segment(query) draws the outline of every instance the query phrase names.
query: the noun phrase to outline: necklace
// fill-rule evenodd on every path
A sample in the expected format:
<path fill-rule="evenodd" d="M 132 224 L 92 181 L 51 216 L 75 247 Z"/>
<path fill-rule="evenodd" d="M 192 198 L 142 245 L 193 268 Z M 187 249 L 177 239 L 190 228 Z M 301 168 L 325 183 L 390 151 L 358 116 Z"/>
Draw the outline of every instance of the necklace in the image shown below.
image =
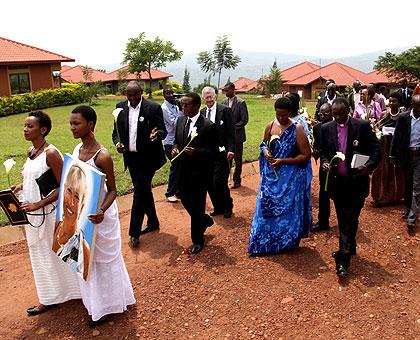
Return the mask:
<path fill-rule="evenodd" d="M 399 110 L 397 113 L 393 114 L 391 110 L 389 113 L 391 117 L 397 117 L 399 114 Z"/>
<path fill-rule="evenodd" d="M 96 140 L 93 139 L 88 148 L 86 149 L 83 144 L 82 147 L 81 145 L 79 152 L 79 159 L 83 161 L 87 161 L 81 158 L 80 151 L 81 150 L 83 149 L 85 151 L 85 155 L 87 159 L 89 158 L 87 158 L 91 150 L 96 143 Z"/>
<path fill-rule="evenodd" d="M 46 143 L 46 141 L 45 139 L 41 146 L 35 149 L 34 147 L 28 154 L 28 158 L 32 160 L 36 157 L 37 154 L 42 148 Z"/>

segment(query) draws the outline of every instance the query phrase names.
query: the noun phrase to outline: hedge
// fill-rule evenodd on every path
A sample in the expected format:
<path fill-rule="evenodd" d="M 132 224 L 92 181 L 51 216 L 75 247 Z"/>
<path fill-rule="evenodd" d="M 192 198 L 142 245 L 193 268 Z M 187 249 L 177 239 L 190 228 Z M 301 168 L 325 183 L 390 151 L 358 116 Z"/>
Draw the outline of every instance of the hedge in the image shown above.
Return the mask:
<path fill-rule="evenodd" d="M 88 102 L 90 100 L 91 94 L 89 90 L 85 85 L 79 84 L 74 84 L 66 83 L 59 89 L 49 89 L 32 92 L 19 95 L 15 95 L 11 97 L 0 97 L 0 116 L 5 116 L 13 114 L 21 113 L 44 108 Z"/>

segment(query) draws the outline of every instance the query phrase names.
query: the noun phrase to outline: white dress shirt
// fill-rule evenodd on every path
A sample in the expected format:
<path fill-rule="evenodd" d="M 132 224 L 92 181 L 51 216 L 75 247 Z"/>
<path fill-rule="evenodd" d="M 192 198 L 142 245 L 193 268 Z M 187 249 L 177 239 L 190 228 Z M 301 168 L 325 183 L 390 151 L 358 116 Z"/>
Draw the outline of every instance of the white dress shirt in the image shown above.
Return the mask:
<path fill-rule="evenodd" d="M 208 116 L 208 109 L 210 108 L 206 107 L 206 117 L 212 121 L 214 123 L 215 123 L 216 113 L 216 106 L 217 104 L 216 101 L 210 109 L 211 110 L 210 112 L 210 116 Z"/>
<path fill-rule="evenodd" d="M 128 116 L 129 120 L 129 143 L 128 150 L 131 152 L 137 152 L 136 146 L 137 136 L 137 127 L 139 119 L 140 107 L 141 107 L 142 99 L 141 99 L 138 105 L 134 108 L 131 105 L 129 101 L 128 105 L 129 103 L 129 112 Z"/>

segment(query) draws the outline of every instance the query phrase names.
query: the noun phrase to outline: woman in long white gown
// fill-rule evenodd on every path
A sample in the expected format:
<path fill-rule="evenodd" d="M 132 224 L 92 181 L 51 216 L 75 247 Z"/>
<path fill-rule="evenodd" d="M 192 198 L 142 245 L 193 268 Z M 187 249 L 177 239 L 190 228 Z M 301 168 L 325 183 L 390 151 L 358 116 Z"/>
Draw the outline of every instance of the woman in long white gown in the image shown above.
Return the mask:
<path fill-rule="evenodd" d="M 113 161 L 108 150 L 95 140 L 93 133 L 97 118 L 95 112 L 91 107 L 82 105 L 75 108 L 72 112 L 70 119 L 71 132 L 75 138 L 80 138 L 83 142 L 76 146 L 73 152 L 73 156 L 98 169 L 106 175 L 105 197 L 96 215 L 90 215 L 89 218 L 97 227 L 93 258 L 87 281 L 79 278 L 83 302 L 92 320 L 88 322 L 90 327 L 94 327 L 104 321 L 106 315 L 124 312 L 128 305 L 136 303 L 132 287 L 121 252 L 121 236 L 117 205 L 115 201 L 116 195 L 116 190 L 113 165 Z"/>
<path fill-rule="evenodd" d="M 28 215 L 28 219 L 32 225 L 25 226 L 26 236 L 35 283 L 40 304 L 26 309 L 29 315 L 40 314 L 55 305 L 73 299 L 80 299 L 80 291 L 76 275 L 70 271 L 70 267 L 60 260 L 52 250 L 52 243 L 55 221 L 55 213 L 54 209 L 58 195 L 58 189 L 53 190 L 47 197 L 41 197 L 39 188 L 35 180 L 51 168 L 58 183 L 60 180 L 63 161 L 59 151 L 45 140 L 52 127 L 50 116 L 41 111 L 33 111 L 26 117 L 24 125 L 24 136 L 26 140 L 32 142 L 32 146 L 28 151 L 28 157 L 24 165 L 22 173 L 23 177 L 23 183 L 12 187 L 15 193 L 22 190 L 24 202 L 21 207 Z"/>

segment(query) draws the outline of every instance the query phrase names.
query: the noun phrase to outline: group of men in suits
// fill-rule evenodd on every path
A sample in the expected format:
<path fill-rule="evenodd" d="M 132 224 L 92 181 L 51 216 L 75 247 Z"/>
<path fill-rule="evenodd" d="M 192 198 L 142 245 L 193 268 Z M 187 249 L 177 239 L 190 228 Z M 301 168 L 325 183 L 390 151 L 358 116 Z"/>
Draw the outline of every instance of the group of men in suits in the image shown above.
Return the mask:
<path fill-rule="evenodd" d="M 126 88 L 127 100 L 116 104 L 121 110 L 115 123 L 112 137 L 118 152 L 123 153 L 125 168 L 129 170 L 134 190 L 129 233 L 132 246 L 138 247 L 140 235 L 160 228 L 151 187 L 152 179 L 156 171 L 166 163 L 166 155 L 172 162 L 170 169 L 167 197 L 170 202 L 177 202 L 177 195 L 191 217 L 191 237 L 193 244 L 190 253 L 198 253 L 204 248 L 204 231 L 215 222 L 205 211 L 206 196 L 208 191 L 214 208 L 211 216 L 222 215 L 226 218 L 232 217 L 233 203 L 227 183 L 233 158 L 242 161 L 242 144 L 245 140 L 245 126 L 248 120 L 248 114 L 245 102 L 235 96 L 233 83 L 226 84 L 228 105 L 217 104 L 215 90 L 210 87 L 204 88 L 202 94 L 206 105 L 200 113 L 201 99 L 198 94 L 192 93 L 187 94 L 182 98 L 180 108 L 174 98 L 172 88 L 165 88 L 163 92 L 165 101 L 161 106 L 142 97 L 142 89 L 137 81 L 131 81 Z M 236 177 L 233 188 L 240 187 L 241 164 L 236 161 L 235 168 Z M 147 218 L 146 226 L 142 227 L 145 214 Z"/>

